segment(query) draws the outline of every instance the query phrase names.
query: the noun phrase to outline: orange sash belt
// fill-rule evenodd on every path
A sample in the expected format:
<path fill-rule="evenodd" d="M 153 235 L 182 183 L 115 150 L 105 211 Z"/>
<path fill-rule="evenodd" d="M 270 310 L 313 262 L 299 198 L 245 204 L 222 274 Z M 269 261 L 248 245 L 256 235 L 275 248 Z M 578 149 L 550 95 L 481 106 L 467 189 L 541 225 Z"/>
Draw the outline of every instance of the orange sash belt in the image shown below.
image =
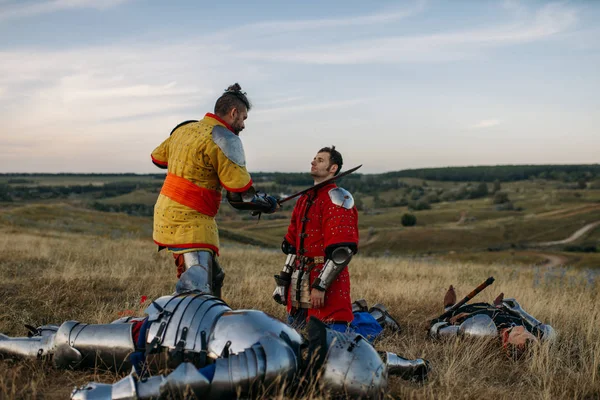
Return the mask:
<path fill-rule="evenodd" d="M 183 205 L 191 208 L 205 215 L 213 217 L 217 214 L 222 197 L 220 192 L 213 190 L 200 187 L 191 182 L 186 179 L 170 173 L 168 173 L 162 188 L 161 194 Z"/>

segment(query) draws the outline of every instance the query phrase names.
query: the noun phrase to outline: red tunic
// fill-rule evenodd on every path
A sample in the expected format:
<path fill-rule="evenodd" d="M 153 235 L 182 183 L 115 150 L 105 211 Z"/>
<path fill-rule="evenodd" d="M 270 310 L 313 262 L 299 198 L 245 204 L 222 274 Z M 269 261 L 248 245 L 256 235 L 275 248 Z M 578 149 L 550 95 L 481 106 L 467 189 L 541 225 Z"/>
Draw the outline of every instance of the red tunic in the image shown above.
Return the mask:
<path fill-rule="evenodd" d="M 333 204 L 328 192 L 336 186 L 334 182 L 315 191 L 308 192 L 300 197 L 293 211 L 291 221 L 285 240 L 297 249 L 297 256 L 313 257 L 325 257 L 327 247 L 337 244 L 347 243 L 357 248 L 359 239 L 358 228 L 358 213 L 355 206 L 349 209 Z M 323 321 L 348 322 L 353 320 L 350 292 L 350 279 L 347 266 L 340 273 L 325 293 L 324 307 L 316 309 L 308 308 L 308 317 L 313 316 Z M 315 265 L 310 274 L 310 285 L 319 275 L 324 263 L 320 263 Z M 291 293 L 289 289 L 287 306 L 288 314 L 292 311 Z"/>

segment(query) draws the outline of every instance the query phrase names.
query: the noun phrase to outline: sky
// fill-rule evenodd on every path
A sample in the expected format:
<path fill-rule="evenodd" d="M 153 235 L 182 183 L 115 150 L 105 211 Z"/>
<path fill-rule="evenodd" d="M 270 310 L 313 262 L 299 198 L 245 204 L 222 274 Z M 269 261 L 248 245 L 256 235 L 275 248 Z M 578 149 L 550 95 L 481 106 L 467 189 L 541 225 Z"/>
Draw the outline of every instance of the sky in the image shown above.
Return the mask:
<path fill-rule="evenodd" d="M 599 163 L 600 149 L 600 1 L 363 1 L 258 1 L 30 0 L 0 0 L 0 173 L 17 172 L 127 172 L 144 173 L 161 172 L 150 162 L 150 154 L 182 120 L 201 119 L 228 85 L 238 81 L 253 103 L 242 137 L 249 171 L 309 172 L 311 160 L 320 147 L 334 145 L 344 156 L 345 167 L 363 164 L 362 173 L 375 173 L 413 168 L 505 164 L 564 164 Z"/>

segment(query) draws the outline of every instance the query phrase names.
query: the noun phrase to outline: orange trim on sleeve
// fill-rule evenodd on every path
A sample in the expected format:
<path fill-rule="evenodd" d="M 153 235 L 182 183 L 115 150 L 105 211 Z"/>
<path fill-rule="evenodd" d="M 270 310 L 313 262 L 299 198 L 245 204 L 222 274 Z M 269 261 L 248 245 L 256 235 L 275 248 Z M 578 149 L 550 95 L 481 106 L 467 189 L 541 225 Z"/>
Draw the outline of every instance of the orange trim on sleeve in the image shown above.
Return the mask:
<path fill-rule="evenodd" d="M 205 249 L 209 249 L 213 251 L 218 257 L 219 254 L 219 248 L 211 244 L 199 243 L 177 244 L 166 244 L 160 243 L 155 240 L 154 241 L 156 245 L 168 248 L 170 247 L 175 248 L 184 248 L 189 249 L 194 248 Z"/>
<path fill-rule="evenodd" d="M 152 162 L 158 165 L 166 167 L 168 166 L 168 162 L 164 161 L 161 161 L 157 159 L 152 155 L 151 156 Z"/>
<path fill-rule="evenodd" d="M 222 197 L 220 191 L 217 191 L 200 187 L 186 179 L 171 173 L 167 173 L 167 176 L 161 190 L 161 194 L 183 205 L 191 208 L 205 215 L 213 217 L 217 214 Z"/>
<path fill-rule="evenodd" d="M 224 188 L 229 192 L 233 192 L 238 193 L 247 191 L 252 185 L 253 183 L 252 179 L 250 179 L 249 183 L 243 187 L 241 188 L 230 188 L 226 186 L 223 182 L 220 182 L 223 187 Z"/>

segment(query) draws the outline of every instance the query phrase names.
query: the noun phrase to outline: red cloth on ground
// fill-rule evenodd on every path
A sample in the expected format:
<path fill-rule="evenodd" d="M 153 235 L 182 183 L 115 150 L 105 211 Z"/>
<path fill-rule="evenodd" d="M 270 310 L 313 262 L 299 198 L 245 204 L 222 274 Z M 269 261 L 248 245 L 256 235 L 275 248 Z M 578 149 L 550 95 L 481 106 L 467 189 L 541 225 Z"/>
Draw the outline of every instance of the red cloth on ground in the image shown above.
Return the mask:
<path fill-rule="evenodd" d="M 142 326 L 145 321 L 143 318 L 141 321 L 133 321 L 132 324 L 132 333 L 133 343 L 137 343 L 139 338 L 140 330 Z"/>

